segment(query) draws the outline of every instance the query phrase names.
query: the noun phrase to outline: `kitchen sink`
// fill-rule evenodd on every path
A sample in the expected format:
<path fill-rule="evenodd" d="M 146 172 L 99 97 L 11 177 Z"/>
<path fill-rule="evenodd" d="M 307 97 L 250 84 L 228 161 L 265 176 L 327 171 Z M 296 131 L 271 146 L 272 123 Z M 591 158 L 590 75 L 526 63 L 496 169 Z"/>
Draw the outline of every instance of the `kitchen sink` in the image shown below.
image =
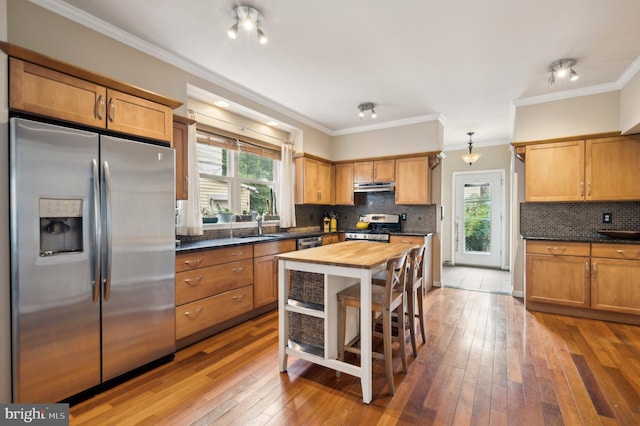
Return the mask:
<path fill-rule="evenodd" d="M 278 237 L 278 235 L 270 234 L 265 234 L 261 235 L 257 234 L 253 234 L 249 235 L 237 236 L 237 238 L 274 238 Z"/>

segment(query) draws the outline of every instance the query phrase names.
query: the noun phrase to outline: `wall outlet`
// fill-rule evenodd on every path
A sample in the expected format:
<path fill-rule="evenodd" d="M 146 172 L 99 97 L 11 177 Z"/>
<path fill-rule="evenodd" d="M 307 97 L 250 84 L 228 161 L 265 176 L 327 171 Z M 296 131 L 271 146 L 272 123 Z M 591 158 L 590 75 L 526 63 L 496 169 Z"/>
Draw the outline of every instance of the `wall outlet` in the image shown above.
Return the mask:
<path fill-rule="evenodd" d="M 407 220 L 407 213 L 401 213 L 401 220 Z"/>
<path fill-rule="evenodd" d="M 612 213 L 602 213 L 602 223 L 612 223 Z"/>

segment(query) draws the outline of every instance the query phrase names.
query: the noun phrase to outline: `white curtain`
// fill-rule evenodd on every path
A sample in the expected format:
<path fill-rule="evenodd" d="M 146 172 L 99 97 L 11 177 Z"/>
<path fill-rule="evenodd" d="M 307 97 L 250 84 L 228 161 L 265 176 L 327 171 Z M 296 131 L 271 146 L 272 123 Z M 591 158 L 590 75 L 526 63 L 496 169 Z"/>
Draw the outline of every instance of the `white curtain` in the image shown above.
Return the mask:
<path fill-rule="evenodd" d="M 281 149 L 280 174 L 279 197 L 280 227 L 285 228 L 296 227 L 294 189 L 295 177 L 293 163 L 293 143 L 289 142 L 284 142 Z"/>
<path fill-rule="evenodd" d="M 176 230 L 176 235 L 203 235 L 203 225 L 202 214 L 199 203 L 200 198 L 199 181 L 198 161 L 196 139 L 196 124 L 188 125 L 188 196 L 188 200 L 179 200 L 177 204 L 178 206 L 178 220 Z M 193 111 L 189 110 L 188 118 L 195 119 Z"/>

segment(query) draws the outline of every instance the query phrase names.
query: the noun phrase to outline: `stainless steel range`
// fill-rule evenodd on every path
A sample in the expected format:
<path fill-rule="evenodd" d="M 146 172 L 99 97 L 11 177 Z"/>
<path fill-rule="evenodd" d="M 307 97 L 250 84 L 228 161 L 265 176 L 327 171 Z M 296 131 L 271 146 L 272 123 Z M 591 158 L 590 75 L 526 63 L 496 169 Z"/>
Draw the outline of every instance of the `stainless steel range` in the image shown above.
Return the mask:
<path fill-rule="evenodd" d="M 387 214 L 367 214 L 359 216 L 359 222 L 365 222 L 369 223 L 368 229 L 357 229 L 345 231 L 345 240 L 366 240 L 376 242 L 384 242 L 388 243 L 390 240 L 390 234 L 393 232 L 398 232 L 401 230 L 400 217 L 399 215 Z"/>

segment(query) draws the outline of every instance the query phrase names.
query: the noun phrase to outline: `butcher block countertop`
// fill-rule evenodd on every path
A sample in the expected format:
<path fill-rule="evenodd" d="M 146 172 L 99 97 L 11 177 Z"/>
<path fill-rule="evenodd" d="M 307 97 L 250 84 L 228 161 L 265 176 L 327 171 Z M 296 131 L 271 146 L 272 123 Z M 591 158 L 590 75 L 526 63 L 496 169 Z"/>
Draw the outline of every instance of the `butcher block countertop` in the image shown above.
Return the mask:
<path fill-rule="evenodd" d="M 326 245 L 298 251 L 285 253 L 277 255 L 277 259 L 336 266 L 352 267 L 366 269 L 371 269 L 376 267 L 385 262 L 389 258 L 399 255 L 408 251 L 417 245 L 409 243 L 383 243 L 360 241 L 346 241 L 338 243 Z"/>

